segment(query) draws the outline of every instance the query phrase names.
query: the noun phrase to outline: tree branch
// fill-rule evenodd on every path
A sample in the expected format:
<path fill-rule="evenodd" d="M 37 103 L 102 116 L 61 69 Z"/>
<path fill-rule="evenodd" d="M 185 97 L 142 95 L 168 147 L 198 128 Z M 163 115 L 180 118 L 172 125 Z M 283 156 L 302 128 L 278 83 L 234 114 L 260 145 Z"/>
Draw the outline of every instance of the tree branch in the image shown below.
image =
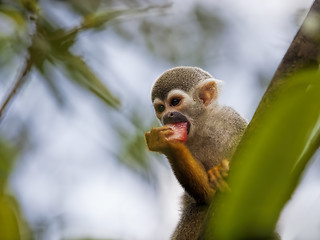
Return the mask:
<path fill-rule="evenodd" d="M 0 112 L 0 123 L 3 118 L 5 112 L 9 105 L 12 101 L 16 95 L 18 91 L 23 85 L 29 72 L 30 72 L 32 65 L 31 57 L 29 56 L 26 60 L 19 76 L 14 84 L 12 88 L 4 99 L 2 105 L 1 103 Z"/>

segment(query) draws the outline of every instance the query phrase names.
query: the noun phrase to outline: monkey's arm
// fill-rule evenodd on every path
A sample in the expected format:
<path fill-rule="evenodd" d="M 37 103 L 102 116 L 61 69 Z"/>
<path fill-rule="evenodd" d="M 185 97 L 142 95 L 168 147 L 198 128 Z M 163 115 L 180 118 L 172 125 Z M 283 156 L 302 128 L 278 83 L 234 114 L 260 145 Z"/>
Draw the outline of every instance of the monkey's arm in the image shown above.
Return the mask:
<path fill-rule="evenodd" d="M 148 146 L 149 150 L 158 152 L 162 153 L 166 155 L 170 163 L 174 173 L 182 186 L 183 186 L 187 193 L 195 199 L 197 203 L 205 204 L 209 204 L 214 196 L 216 192 L 210 185 L 208 175 L 203 166 L 199 162 L 195 160 L 187 147 L 182 142 L 176 141 L 170 141 L 166 138 L 174 133 L 170 128 L 166 127 L 161 127 L 159 128 L 154 128 L 149 132 L 145 134 L 146 141 Z"/>
<path fill-rule="evenodd" d="M 208 175 L 203 166 L 199 162 L 194 159 L 189 150 L 183 143 L 179 142 L 170 142 L 171 147 L 169 152 L 165 153 L 178 180 L 188 193 L 191 196 L 199 203 L 209 204 L 214 196 L 216 192 L 210 185 Z"/>

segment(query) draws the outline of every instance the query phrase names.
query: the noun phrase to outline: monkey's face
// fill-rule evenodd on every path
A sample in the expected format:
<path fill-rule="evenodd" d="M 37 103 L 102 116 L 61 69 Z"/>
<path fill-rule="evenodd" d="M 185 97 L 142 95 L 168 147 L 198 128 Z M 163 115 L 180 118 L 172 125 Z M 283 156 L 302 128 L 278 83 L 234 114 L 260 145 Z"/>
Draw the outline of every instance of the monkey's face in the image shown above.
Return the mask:
<path fill-rule="evenodd" d="M 197 84 L 190 92 L 186 92 L 180 89 L 173 89 L 169 91 L 164 99 L 156 98 L 154 99 L 153 103 L 157 118 L 158 118 L 163 125 L 183 123 L 187 123 L 179 126 L 185 126 L 185 129 L 181 130 L 187 131 L 187 135 L 188 139 L 192 138 L 195 132 L 205 124 L 207 120 L 206 113 L 213 107 L 212 103 L 216 100 L 218 94 L 217 87 L 215 80 L 211 79 L 207 79 Z"/>
<path fill-rule="evenodd" d="M 186 131 L 189 135 L 191 124 L 191 117 L 188 113 L 188 109 L 193 103 L 193 99 L 185 92 L 181 90 L 175 89 L 169 92 L 165 100 L 161 100 L 158 98 L 156 98 L 153 103 L 157 118 L 158 118 L 163 125 L 180 123 L 185 122 L 187 127 Z"/>

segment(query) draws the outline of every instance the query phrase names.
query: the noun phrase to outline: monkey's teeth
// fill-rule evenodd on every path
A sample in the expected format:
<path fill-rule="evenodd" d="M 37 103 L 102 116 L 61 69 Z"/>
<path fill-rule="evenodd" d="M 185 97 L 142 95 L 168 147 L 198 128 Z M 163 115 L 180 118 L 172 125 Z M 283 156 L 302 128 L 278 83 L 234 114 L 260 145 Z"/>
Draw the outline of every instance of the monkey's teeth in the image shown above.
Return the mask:
<path fill-rule="evenodd" d="M 181 122 L 177 123 L 172 123 L 165 125 L 171 128 L 173 131 L 175 133 L 168 137 L 168 140 L 176 140 L 180 141 L 185 142 L 187 141 L 188 123 L 186 122 Z"/>

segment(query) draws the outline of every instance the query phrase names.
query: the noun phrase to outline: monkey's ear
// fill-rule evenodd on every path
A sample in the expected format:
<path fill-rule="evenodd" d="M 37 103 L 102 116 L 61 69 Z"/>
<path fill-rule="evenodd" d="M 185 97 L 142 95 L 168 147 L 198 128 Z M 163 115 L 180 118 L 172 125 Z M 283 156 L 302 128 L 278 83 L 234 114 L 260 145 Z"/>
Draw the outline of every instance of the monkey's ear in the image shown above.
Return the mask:
<path fill-rule="evenodd" d="M 212 78 L 202 81 L 198 86 L 198 91 L 199 97 L 202 101 L 205 106 L 208 106 L 213 100 L 217 99 L 218 95 L 220 95 L 220 91 L 222 86 L 222 81 Z"/>

